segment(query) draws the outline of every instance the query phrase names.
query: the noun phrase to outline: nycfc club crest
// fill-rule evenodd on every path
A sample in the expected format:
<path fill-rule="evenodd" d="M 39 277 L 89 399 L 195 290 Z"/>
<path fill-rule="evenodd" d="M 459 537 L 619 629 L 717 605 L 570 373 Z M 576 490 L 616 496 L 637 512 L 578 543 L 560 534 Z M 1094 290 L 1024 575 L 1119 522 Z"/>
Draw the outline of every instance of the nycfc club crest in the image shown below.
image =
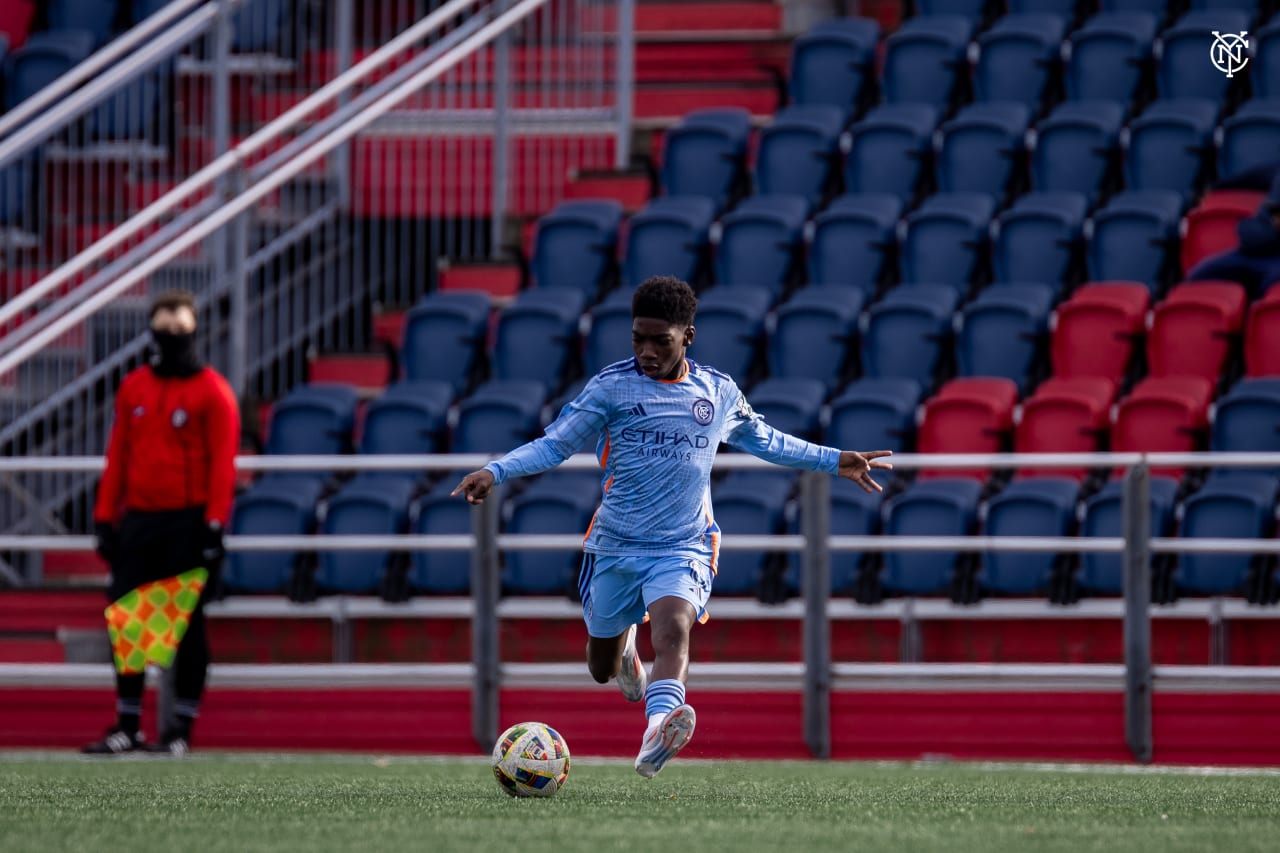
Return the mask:
<path fill-rule="evenodd" d="M 1246 37 L 1248 31 L 1243 31 L 1238 34 L 1232 33 L 1223 34 L 1218 31 L 1211 31 L 1214 38 L 1210 51 L 1210 56 L 1212 64 L 1229 78 L 1233 78 L 1234 74 L 1244 69 L 1250 58 L 1244 53 L 1249 47 L 1249 41 Z"/>
<path fill-rule="evenodd" d="M 187 424 L 188 420 L 188 415 L 184 409 L 178 408 L 173 413 L 171 417 L 171 425 L 176 428 L 181 428 Z"/>
<path fill-rule="evenodd" d="M 714 407 L 711 401 L 704 398 L 696 401 L 693 405 L 692 410 L 692 414 L 696 422 L 701 425 L 705 426 L 711 423 L 714 418 Z"/>

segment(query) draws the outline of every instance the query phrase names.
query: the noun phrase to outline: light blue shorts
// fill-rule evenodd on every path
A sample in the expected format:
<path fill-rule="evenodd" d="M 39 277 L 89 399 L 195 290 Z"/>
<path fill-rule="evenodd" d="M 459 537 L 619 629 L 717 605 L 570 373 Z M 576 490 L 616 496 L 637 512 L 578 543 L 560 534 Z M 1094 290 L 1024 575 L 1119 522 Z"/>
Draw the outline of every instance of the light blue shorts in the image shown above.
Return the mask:
<path fill-rule="evenodd" d="M 709 561 L 685 556 L 617 556 L 601 555 L 587 552 L 584 557 L 579 583 L 584 618 L 590 637 L 609 638 L 620 636 L 630 625 L 642 622 L 650 605 L 663 597 L 673 596 L 688 601 L 694 608 L 700 620 L 704 618 L 713 580 L 713 573 Z"/>

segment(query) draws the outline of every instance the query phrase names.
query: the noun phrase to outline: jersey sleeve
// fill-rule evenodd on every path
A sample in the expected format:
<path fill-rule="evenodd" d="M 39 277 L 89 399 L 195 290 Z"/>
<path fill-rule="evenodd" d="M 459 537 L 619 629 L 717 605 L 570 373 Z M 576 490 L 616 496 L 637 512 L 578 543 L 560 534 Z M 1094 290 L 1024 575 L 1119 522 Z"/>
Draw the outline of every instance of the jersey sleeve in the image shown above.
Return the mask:
<path fill-rule="evenodd" d="M 241 431 L 239 407 L 233 391 L 221 376 L 212 373 L 209 395 L 209 407 L 205 421 L 206 430 L 205 441 L 209 457 L 206 508 L 206 522 L 218 522 L 224 528 L 228 525 L 235 488 L 235 458 L 239 448 Z"/>
<path fill-rule="evenodd" d="M 736 384 L 729 382 L 722 399 L 727 406 L 725 421 L 725 443 L 772 463 L 792 468 L 821 471 L 832 474 L 838 474 L 840 451 L 834 448 L 812 443 L 775 429 L 753 410 Z"/>
<path fill-rule="evenodd" d="M 607 422 L 609 407 L 607 396 L 599 377 L 594 377 L 577 397 L 564 407 L 557 418 L 546 429 L 544 435 L 513 450 L 501 458 L 484 466 L 494 477 L 496 485 L 514 477 L 531 476 L 554 468 L 570 456 L 595 442 Z"/>
<path fill-rule="evenodd" d="M 128 462 L 129 437 L 128 432 L 130 421 L 128 415 L 130 408 L 128 397 L 131 384 L 127 380 L 119 386 L 115 400 L 114 422 L 111 428 L 105 455 L 105 467 L 99 486 L 94 512 L 94 521 L 117 524 L 123 499 L 124 483 L 124 472 Z"/>

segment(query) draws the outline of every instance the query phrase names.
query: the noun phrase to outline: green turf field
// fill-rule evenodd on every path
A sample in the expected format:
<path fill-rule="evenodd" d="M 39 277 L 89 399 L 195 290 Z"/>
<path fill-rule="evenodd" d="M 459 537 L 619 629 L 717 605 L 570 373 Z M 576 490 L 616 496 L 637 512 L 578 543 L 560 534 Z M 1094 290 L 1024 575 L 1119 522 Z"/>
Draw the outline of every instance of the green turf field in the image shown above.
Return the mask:
<path fill-rule="evenodd" d="M 499 791 L 484 761 L 442 761 L 333 756 L 283 758 L 203 755 L 187 759 L 90 760 L 0 753 L 0 851 L 328 851 L 661 850 L 673 853 L 834 850 L 1059 851 L 1272 851 L 1280 849 L 1280 775 L 1209 775 L 1059 771 L 958 765 L 892 766 L 844 763 L 674 763 L 652 782 L 641 779 L 625 764 L 577 763 L 564 790 L 552 800 L 512 800 Z"/>

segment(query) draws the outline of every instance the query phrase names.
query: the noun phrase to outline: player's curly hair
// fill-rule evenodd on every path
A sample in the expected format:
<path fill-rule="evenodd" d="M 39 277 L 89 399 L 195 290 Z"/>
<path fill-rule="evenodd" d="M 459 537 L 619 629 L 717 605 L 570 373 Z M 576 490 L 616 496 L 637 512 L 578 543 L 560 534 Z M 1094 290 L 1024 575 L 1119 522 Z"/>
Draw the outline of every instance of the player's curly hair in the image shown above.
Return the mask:
<path fill-rule="evenodd" d="M 693 325 L 697 307 L 697 299 L 691 287 L 685 282 L 672 276 L 655 276 L 646 280 L 637 288 L 632 301 L 632 316 L 663 320 L 672 325 L 687 327 Z"/>

